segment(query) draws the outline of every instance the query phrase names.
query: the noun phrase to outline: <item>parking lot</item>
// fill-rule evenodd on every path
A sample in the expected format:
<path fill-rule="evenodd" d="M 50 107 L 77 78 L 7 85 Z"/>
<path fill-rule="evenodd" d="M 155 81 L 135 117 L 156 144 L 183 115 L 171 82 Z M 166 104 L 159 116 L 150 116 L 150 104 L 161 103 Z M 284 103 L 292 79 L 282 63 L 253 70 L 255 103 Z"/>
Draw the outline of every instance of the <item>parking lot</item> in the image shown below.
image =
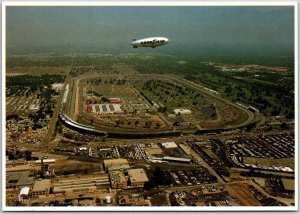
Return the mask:
<path fill-rule="evenodd" d="M 195 189 L 191 191 L 176 191 L 171 194 L 170 195 L 170 200 L 173 205 L 188 206 L 227 206 L 238 205 L 230 196 L 226 191 L 221 190 L 217 189 L 215 185 L 211 185 L 213 186 L 202 186 L 201 188 Z"/>
<path fill-rule="evenodd" d="M 118 151 L 120 157 L 128 159 L 132 159 L 141 160 L 142 158 L 142 156 L 137 146 L 133 145 L 128 146 L 126 145 L 121 145 L 117 147 Z"/>
<path fill-rule="evenodd" d="M 136 145 L 129 145 L 107 146 L 96 146 L 90 147 L 83 141 L 79 141 L 70 140 L 66 141 L 61 141 L 58 148 L 55 150 L 56 152 L 72 154 L 80 156 L 83 156 L 88 157 L 86 156 L 94 157 L 100 159 L 109 159 L 124 158 L 130 160 L 141 160 L 143 159 L 142 155 L 140 151 Z"/>
<path fill-rule="evenodd" d="M 262 205 L 263 206 L 286 206 L 286 205 L 272 198 L 267 197 L 262 194 L 252 186 L 251 187 L 250 185 L 249 190 L 253 195 Z"/>
<path fill-rule="evenodd" d="M 39 99 L 37 99 L 37 94 L 30 91 L 29 88 L 25 88 L 21 89 L 12 87 L 12 88 L 7 89 L 6 94 L 6 110 L 8 114 L 18 113 L 19 114 L 25 115 L 25 114 L 30 112 L 31 111 L 35 111 L 39 109 Z"/>
<path fill-rule="evenodd" d="M 162 148 L 164 154 L 166 155 L 164 156 L 177 157 L 182 158 L 180 157 L 185 157 L 186 155 L 182 149 L 178 147 L 176 148 L 167 148 L 161 147 L 161 150 Z"/>
<path fill-rule="evenodd" d="M 215 177 L 209 173 L 209 172 L 206 168 L 202 167 L 199 170 L 199 168 L 196 170 L 187 170 L 171 171 L 167 172 L 167 176 L 170 177 L 171 180 L 173 185 L 178 186 L 182 186 L 189 185 L 187 186 L 196 185 L 207 184 L 212 183 L 216 183 L 217 181 L 216 177 Z"/>
<path fill-rule="evenodd" d="M 291 132 L 291 134 L 267 135 L 260 135 L 249 137 L 251 136 L 244 137 L 240 137 L 236 139 L 233 139 L 234 142 L 231 147 L 233 154 L 240 156 L 245 156 L 266 158 L 285 158 L 294 157 L 295 147 L 295 143 L 294 136 Z"/>
<path fill-rule="evenodd" d="M 97 148 L 93 148 L 92 150 L 95 157 L 96 156 L 104 159 L 117 158 L 124 158 L 130 160 L 140 160 L 142 159 L 142 155 L 141 155 L 139 150 L 138 150 L 137 146 L 133 145 L 120 145 L 118 146 L 98 146 Z"/>
<path fill-rule="evenodd" d="M 95 152 L 97 156 L 102 158 L 105 159 L 114 158 L 118 158 L 119 156 L 118 152 L 117 147 L 100 146 L 98 148 L 97 146 L 97 151 Z"/>

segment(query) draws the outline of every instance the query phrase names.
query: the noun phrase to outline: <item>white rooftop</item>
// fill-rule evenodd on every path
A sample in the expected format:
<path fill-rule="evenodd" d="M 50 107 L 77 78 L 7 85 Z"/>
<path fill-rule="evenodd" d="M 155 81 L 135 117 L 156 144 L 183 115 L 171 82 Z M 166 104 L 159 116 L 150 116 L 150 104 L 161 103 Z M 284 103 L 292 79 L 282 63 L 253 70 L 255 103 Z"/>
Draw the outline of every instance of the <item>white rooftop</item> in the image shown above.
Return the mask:
<path fill-rule="evenodd" d="M 176 114 L 180 114 L 178 113 L 183 114 L 191 114 L 191 110 L 182 108 L 178 109 L 174 109 L 174 113 Z"/>
<path fill-rule="evenodd" d="M 162 143 L 162 146 L 166 148 L 177 148 L 178 147 L 176 143 L 174 142 L 166 142 Z"/>
<path fill-rule="evenodd" d="M 30 188 L 28 187 L 23 187 L 20 192 L 20 195 L 29 195 L 29 192 Z"/>

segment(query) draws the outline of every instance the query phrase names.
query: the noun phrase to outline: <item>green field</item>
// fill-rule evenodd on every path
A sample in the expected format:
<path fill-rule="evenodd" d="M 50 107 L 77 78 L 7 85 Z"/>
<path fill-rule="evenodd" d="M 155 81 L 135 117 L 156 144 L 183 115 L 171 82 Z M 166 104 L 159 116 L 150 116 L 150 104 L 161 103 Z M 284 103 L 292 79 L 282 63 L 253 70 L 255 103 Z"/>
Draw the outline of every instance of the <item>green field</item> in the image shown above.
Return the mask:
<path fill-rule="evenodd" d="M 258 109 L 267 116 L 285 116 L 288 118 L 294 118 L 294 60 L 293 56 L 261 56 L 239 55 L 236 56 L 228 55 L 176 56 L 160 54 L 147 54 L 124 53 L 120 54 L 96 54 L 60 55 L 24 56 L 11 56 L 7 58 L 7 74 L 27 74 L 36 75 L 46 73 L 55 73 L 64 74 L 69 70 L 71 76 L 84 75 L 82 74 L 95 73 L 125 74 L 142 73 L 167 74 L 178 75 L 216 91 L 221 94 L 224 98 L 247 105 L 251 105 Z M 252 64 L 264 66 L 270 66 L 258 71 L 251 70 L 228 72 L 222 71 L 210 63 L 210 62 L 241 66 Z M 274 72 L 274 68 L 282 68 L 288 72 Z M 121 66 L 126 63 L 127 67 Z"/>

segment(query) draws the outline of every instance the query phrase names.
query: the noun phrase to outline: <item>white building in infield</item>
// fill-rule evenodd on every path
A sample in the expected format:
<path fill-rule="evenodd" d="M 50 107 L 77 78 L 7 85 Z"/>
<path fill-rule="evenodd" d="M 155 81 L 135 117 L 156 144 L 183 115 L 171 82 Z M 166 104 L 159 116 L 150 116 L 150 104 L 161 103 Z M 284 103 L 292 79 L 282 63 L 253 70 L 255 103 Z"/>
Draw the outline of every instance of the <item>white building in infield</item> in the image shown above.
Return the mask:
<path fill-rule="evenodd" d="M 174 111 L 174 114 L 178 115 L 176 114 L 191 114 L 191 110 L 182 108 L 178 109 L 174 109 L 173 113 Z"/>

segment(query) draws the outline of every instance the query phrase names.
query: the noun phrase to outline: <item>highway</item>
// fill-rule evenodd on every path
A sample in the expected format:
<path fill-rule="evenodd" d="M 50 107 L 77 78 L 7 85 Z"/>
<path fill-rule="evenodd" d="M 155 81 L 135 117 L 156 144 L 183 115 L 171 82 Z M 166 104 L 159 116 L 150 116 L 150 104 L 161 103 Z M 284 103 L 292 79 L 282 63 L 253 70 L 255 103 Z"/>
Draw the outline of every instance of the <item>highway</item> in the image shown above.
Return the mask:
<path fill-rule="evenodd" d="M 58 113 L 59 113 L 61 108 L 62 102 L 63 97 L 66 85 L 66 82 L 67 84 L 69 77 L 69 73 L 66 78 L 58 99 L 54 112 L 48 125 L 48 129 L 46 134 L 40 146 L 40 151 L 43 151 L 48 150 L 51 137 L 53 133 L 55 125 L 58 120 Z"/>

